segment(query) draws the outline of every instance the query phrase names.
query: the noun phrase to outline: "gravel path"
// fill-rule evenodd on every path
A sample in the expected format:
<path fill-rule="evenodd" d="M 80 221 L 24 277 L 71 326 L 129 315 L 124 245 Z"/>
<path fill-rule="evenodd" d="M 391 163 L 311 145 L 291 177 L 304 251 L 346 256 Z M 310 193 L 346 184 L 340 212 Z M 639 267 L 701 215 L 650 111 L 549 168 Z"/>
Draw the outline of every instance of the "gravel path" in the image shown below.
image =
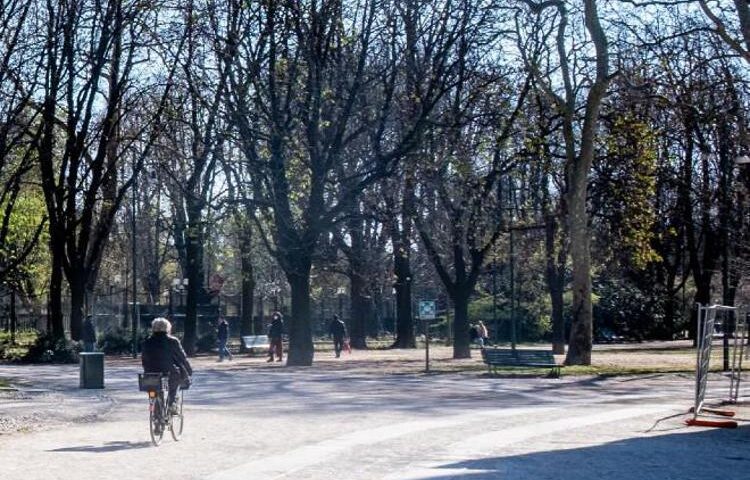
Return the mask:
<path fill-rule="evenodd" d="M 697 479 L 736 476 L 750 467 L 750 427 L 743 419 L 750 418 L 750 408 L 740 407 L 740 429 L 718 430 L 685 427 L 683 421 L 692 396 L 692 377 L 676 374 L 605 378 L 598 377 L 528 378 L 488 378 L 479 373 L 430 375 L 420 374 L 414 358 L 392 358 L 386 352 L 358 358 L 357 352 L 341 361 L 321 358 L 314 369 L 285 368 L 258 358 L 221 363 L 205 358 L 196 360 L 195 384 L 186 397 L 186 430 L 181 443 L 167 438 L 158 449 L 148 443 L 147 401 L 137 389 L 137 364 L 128 359 L 108 359 L 105 391 L 77 390 L 77 366 L 0 366 L 0 378 L 9 378 L 13 383 L 33 377 L 35 382 L 22 384 L 19 391 L 0 398 L 0 417 L 25 410 L 34 415 L 33 427 L 0 436 L 0 480 L 57 480 L 142 478 L 211 480 L 278 479 L 467 479 Z M 715 376 L 711 393 L 721 396 L 725 381 Z"/>

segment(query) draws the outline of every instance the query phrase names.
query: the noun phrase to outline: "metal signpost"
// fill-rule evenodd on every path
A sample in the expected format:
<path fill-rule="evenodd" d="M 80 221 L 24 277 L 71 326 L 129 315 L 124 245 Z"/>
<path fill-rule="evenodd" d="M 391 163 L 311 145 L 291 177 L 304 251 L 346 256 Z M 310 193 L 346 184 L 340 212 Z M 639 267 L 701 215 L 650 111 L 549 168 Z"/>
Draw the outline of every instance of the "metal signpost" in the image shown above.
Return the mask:
<path fill-rule="evenodd" d="M 425 355 L 426 353 L 425 362 L 425 370 L 428 374 L 430 370 L 429 363 L 429 322 L 435 319 L 436 309 L 435 301 L 420 301 L 418 312 L 420 321 L 422 321 L 425 337 Z"/>

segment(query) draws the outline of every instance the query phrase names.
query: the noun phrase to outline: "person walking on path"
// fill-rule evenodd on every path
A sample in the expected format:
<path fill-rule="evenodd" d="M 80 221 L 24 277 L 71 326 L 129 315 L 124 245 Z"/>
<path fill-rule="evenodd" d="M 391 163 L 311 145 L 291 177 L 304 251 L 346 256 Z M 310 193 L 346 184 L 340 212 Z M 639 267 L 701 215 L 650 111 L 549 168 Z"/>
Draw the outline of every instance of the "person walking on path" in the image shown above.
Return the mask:
<path fill-rule="evenodd" d="M 217 331 L 219 362 L 223 361 L 224 357 L 227 357 L 231 361 L 233 357 L 227 346 L 229 335 L 228 322 L 224 317 L 220 317 L 219 322 L 217 327 Z"/>
<path fill-rule="evenodd" d="M 279 311 L 273 313 L 273 319 L 268 332 L 269 341 L 270 345 L 268 362 L 273 362 L 274 358 L 274 352 L 276 352 L 278 362 L 282 362 L 283 356 L 282 338 L 283 332 L 283 316 Z"/>
<path fill-rule="evenodd" d="M 481 342 L 479 342 L 481 348 L 483 348 L 489 344 L 488 331 L 482 320 L 480 320 L 477 325 L 478 331 L 478 335 Z"/>
<path fill-rule="evenodd" d="M 329 326 L 329 334 L 333 339 L 335 354 L 336 358 L 339 358 L 341 352 L 344 347 L 344 343 L 346 335 L 346 327 L 343 321 L 339 319 L 338 315 L 334 314 L 333 318 Z"/>
<path fill-rule="evenodd" d="M 480 329 L 478 324 L 472 324 L 469 329 L 469 334 L 470 342 L 475 343 L 481 348 L 483 348 L 483 341 L 481 336 Z"/>
<path fill-rule="evenodd" d="M 82 338 L 84 346 L 84 352 L 94 352 L 97 339 L 95 327 L 93 323 L 93 319 L 91 315 L 87 315 L 83 327 Z"/>

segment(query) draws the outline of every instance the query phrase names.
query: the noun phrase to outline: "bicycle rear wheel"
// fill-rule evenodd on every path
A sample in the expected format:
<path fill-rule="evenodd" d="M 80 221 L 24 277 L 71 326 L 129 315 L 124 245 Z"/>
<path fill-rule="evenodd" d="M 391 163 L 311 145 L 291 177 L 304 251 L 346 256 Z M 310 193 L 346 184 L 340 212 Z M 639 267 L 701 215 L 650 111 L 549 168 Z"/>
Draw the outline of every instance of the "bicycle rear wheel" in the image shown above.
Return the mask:
<path fill-rule="evenodd" d="M 164 433 L 164 429 L 161 411 L 161 402 L 157 400 L 151 402 L 150 409 L 149 421 L 151 441 L 156 447 L 161 443 Z"/>
<path fill-rule="evenodd" d="M 175 399 L 175 403 L 177 410 L 177 414 L 172 416 L 170 424 L 170 431 L 172 436 L 175 441 L 179 441 L 180 437 L 182 434 L 184 425 L 183 404 L 184 391 L 179 390 L 177 394 L 177 398 Z"/>

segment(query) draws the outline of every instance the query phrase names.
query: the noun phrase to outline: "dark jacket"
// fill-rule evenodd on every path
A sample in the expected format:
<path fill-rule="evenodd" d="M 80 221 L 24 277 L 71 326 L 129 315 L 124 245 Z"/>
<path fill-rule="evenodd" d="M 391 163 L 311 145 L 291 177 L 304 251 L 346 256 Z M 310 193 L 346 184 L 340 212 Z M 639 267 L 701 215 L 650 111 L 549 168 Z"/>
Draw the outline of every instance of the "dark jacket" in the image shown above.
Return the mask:
<path fill-rule="evenodd" d="M 346 327 L 343 321 L 337 319 L 333 319 L 330 324 L 329 328 L 329 332 L 333 337 L 338 338 L 342 338 L 346 336 Z"/>
<path fill-rule="evenodd" d="M 225 321 L 223 321 L 219 323 L 217 330 L 217 337 L 219 341 L 226 341 L 228 338 L 228 323 Z"/>
<path fill-rule="evenodd" d="M 184 377 L 186 375 L 192 375 L 193 371 L 179 340 L 176 338 L 163 332 L 158 332 L 153 334 L 144 341 L 142 348 L 142 365 L 146 373 L 177 373 Z"/>
<path fill-rule="evenodd" d="M 277 317 L 272 322 L 269 329 L 268 336 L 271 338 L 280 338 L 283 333 L 283 323 L 282 319 Z"/>

